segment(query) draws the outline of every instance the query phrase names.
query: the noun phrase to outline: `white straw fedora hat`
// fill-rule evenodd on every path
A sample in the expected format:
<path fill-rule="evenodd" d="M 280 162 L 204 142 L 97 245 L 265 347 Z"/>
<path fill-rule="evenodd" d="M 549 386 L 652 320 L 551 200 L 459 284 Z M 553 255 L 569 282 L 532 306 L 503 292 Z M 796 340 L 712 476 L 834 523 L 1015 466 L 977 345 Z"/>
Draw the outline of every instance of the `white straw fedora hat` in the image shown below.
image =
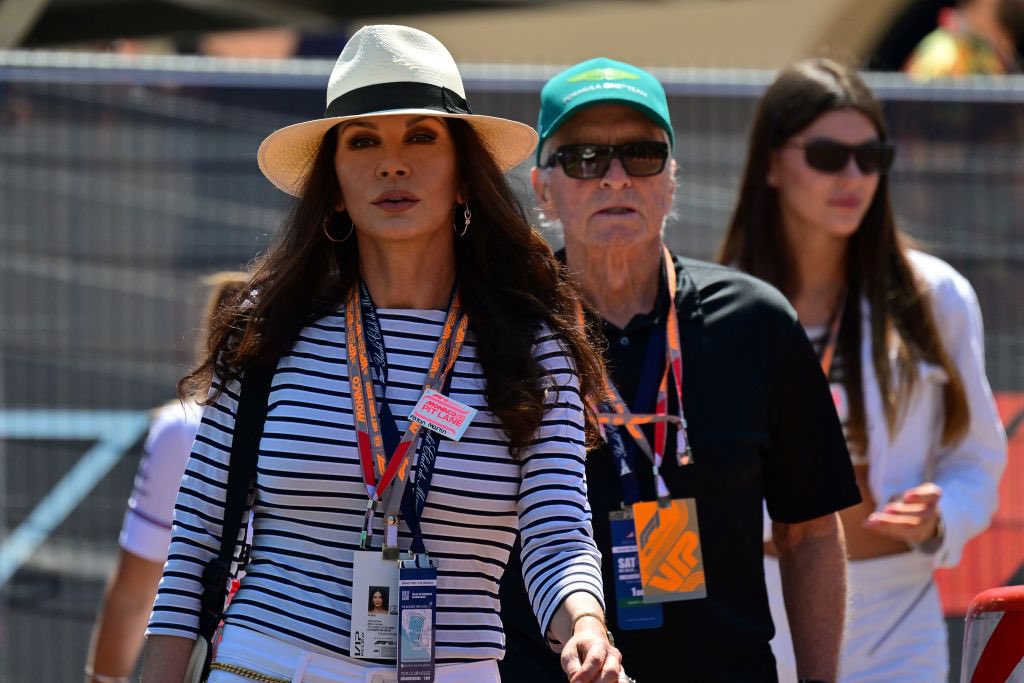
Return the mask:
<path fill-rule="evenodd" d="M 331 74 L 327 88 L 327 104 L 324 118 L 291 125 L 269 135 L 258 148 L 258 164 L 263 173 L 275 186 L 296 197 L 301 194 L 306 175 L 326 131 L 341 121 L 369 116 L 421 114 L 464 119 L 473 127 L 503 171 L 507 171 L 528 157 L 537 143 L 538 135 L 529 125 L 506 119 L 473 114 L 467 103 L 462 79 L 454 60 L 442 43 L 428 33 L 408 27 L 392 25 L 363 26 L 345 45 Z"/>

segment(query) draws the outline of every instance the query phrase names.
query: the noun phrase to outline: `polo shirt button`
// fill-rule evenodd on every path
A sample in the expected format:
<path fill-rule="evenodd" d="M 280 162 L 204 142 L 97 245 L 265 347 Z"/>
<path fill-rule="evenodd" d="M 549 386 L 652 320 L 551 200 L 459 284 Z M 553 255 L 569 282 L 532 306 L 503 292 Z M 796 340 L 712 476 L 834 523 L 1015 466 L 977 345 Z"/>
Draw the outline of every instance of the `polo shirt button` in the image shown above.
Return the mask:
<path fill-rule="evenodd" d="M 624 336 L 620 337 L 619 342 L 620 346 L 626 347 L 629 346 L 630 342 L 629 338 L 627 336 Z"/>

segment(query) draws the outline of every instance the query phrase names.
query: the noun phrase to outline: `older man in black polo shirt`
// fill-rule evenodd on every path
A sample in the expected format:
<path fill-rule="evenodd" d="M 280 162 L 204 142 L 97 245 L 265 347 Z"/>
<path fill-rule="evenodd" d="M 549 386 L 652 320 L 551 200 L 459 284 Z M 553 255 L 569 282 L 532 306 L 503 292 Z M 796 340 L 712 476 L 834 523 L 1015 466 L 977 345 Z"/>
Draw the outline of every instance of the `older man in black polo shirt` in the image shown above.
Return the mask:
<path fill-rule="evenodd" d="M 825 378 L 790 305 L 769 285 L 725 268 L 669 254 L 661 238 L 675 191 L 674 137 L 664 91 L 651 74 L 625 63 L 595 58 L 556 75 L 543 89 L 539 126 L 542 139 L 531 181 L 545 216 L 564 226 L 566 266 L 578 279 L 606 337 L 612 390 L 600 403 L 606 445 L 588 456 L 587 473 L 595 536 L 602 552 L 607 625 L 624 657 L 625 669 L 638 681 L 777 681 L 770 643 L 773 633 L 763 575 L 763 504 L 766 500 L 781 567 L 799 673 L 803 680 L 835 681 L 846 599 L 844 546 L 836 511 L 860 501 L 853 472 Z M 541 638 L 516 567 L 510 565 L 501 588 L 507 649 L 501 676 L 511 683 L 565 681 L 557 661 Z"/>

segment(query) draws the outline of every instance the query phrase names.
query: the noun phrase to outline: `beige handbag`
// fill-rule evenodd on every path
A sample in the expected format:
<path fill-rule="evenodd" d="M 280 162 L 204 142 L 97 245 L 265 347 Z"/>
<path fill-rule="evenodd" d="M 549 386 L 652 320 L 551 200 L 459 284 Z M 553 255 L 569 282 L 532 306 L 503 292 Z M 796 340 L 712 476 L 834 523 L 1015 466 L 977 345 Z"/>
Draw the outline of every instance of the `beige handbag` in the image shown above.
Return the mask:
<path fill-rule="evenodd" d="M 209 644 L 205 638 L 199 636 L 194 643 L 183 679 L 183 683 L 202 683 L 204 679 L 204 675 L 206 667 L 207 655 L 209 651 Z"/>

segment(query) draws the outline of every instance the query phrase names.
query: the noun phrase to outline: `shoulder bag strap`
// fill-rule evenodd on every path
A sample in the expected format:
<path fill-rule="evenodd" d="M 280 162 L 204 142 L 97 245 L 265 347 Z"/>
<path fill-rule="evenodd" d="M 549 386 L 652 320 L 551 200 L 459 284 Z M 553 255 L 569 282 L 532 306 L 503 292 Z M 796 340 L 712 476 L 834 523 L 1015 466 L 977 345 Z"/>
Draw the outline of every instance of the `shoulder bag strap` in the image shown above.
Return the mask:
<path fill-rule="evenodd" d="M 221 620 L 227 595 L 231 569 L 245 505 L 255 477 L 259 445 L 267 415 L 269 395 L 275 368 L 272 364 L 260 364 L 246 369 L 242 378 L 231 447 L 220 551 L 217 557 L 208 564 L 203 573 L 199 636 L 210 642 Z"/>

